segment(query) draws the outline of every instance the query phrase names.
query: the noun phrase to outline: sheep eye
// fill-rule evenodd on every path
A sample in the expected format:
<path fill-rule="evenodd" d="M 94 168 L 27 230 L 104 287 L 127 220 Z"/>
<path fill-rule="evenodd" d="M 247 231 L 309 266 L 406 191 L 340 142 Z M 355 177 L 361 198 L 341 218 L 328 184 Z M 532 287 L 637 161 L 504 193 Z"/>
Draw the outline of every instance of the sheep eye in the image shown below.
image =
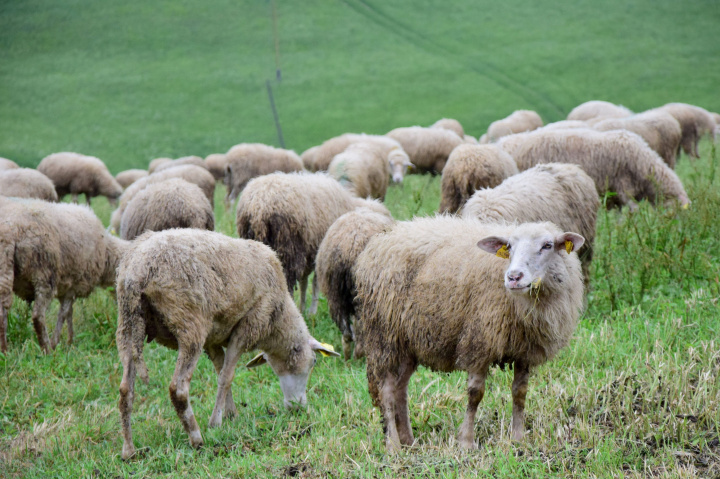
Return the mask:
<path fill-rule="evenodd" d="M 552 243 L 548 243 L 550 242 L 546 243 L 542 246 L 542 250 L 548 250 L 552 248 Z"/>

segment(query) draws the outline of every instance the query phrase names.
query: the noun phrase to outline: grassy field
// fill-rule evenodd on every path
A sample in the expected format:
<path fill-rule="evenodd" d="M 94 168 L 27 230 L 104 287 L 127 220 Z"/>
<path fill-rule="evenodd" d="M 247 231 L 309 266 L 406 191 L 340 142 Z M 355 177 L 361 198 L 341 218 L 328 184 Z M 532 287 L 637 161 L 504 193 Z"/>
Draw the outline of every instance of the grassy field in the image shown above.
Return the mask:
<path fill-rule="evenodd" d="M 454 439 L 466 405 L 465 373 L 439 374 L 421 368 L 410 381 L 411 418 L 418 445 L 395 456 L 385 454 L 380 416 L 369 401 L 364 362 L 320 358 L 309 383 L 307 412 L 286 413 L 277 379 L 269 368 L 237 369 L 233 390 L 240 416 L 217 429 L 206 429 L 216 393 L 216 375 L 209 359 L 202 357 L 191 384 L 192 402 L 206 445 L 193 451 L 167 394 L 177 353 L 152 343 L 145 348 L 151 384 L 138 383 L 133 422 L 135 445 L 143 451 L 135 460 L 123 463 L 117 400 L 122 371 L 113 341 L 118 311 L 109 291 L 98 291 L 75 306 L 76 340 L 45 357 L 37 345 L 27 305 L 16 299 L 9 317 L 9 353 L 0 356 L 0 477 L 256 477 L 383 477 L 414 476 L 465 477 L 718 477 L 720 473 L 720 326 L 719 155 L 706 140 L 700 161 L 680 160 L 677 170 L 694 204 L 686 211 L 655 209 L 644 203 L 637 212 L 600 212 L 588 307 L 571 343 L 556 359 L 534 372 L 529 385 L 525 441 L 509 441 L 511 371 L 493 370 L 476 422 L 479 452 L 461 452 Z M 458 118 L 475 137 L 492 121 L 522 107 L 536 109 L 546 121 L 562 119 L 574 105 L 590 99 L 608 99 L 640 111 L 670 101 L 688 101 L 718 112 L 717 80 L 720 74 L 720 11 L 714 1 L 579 1 L 560 6 L 543 2 L 385 2 L 360 0 L 277 2 L 281 82 L 277 81 L 271 2 L 158 2 L 62 0 L 55 2 L 9 0 L 0 5 L 0 155 L 32 167 L 50 152 L 72 150 L 104 158 L 113 172 L 144 165 L 153 157 L 222 152 L 242 140 L 278 144 L 265 85 L 270 79 L 287 146 L 299 151 L 345 131 L 385 132 L 397 126 L 431 123 L 443 116 Z M 439 177 L 413 176 L 389 191 L 385 202 L 398 220 L 434 213 L 439 205 Z M 341 339 L 322 299 L 318 315 L 305 317 L 314 335 L 340 349 Z M 216 230 L 234 235 L 233 215 L 222 210 L 223 187 L 216 190 Z M 106 225 L 112 210 L 102 198 L 92 206 Z M 47 318 L 53 324 L 58 307 L 55 301 Z"/>

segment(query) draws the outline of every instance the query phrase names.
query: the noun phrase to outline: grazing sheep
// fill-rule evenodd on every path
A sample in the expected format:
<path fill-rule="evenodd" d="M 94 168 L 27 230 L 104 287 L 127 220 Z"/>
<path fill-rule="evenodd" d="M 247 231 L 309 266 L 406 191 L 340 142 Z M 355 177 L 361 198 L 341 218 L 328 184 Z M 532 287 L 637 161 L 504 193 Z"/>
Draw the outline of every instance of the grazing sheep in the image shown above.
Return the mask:
<path fill-rule="evenodd" d="M 36 170 L 28 168 L 16 168 L 4 170 L 0 169 L 0 195 L 11 197 L 26 198 L 34 198 L 54 202 L 58 202 L 58 197 L 53 184 L 51 180 L 41 173 Z"/>
<path fill-rule="evenodd" d="M 407 389 L 408 381 L 418 365 L 445 372 L 463 370 L 468 372 L 468 407 L 458 438 L 461 446 L 475 450 L 474 419 L 485 389 L 485 380 L 490 366 L 514 363 L 512 439 L 521 440 L 524 433 L 524 406 L 530 369 L 548 361 L 567 343 L 575 329 L 583 304 L 583 287 L 580 264 L 575 251 L 583 245 L 583 236 L 561 230 L 551 223 L 528 223 L 517 226 L 484 224 L 478 221 L 447 216 L 398 223 L 389 232 L 373 237 L 359 257 L 354 268 L 360 312 L 358 332 L 367 356 L 367 374 L 371 398 L 383 415 L 388 450 L 395 450 L 414 441 L 409 419 Z"/>
<path fill-rule="evenodd" d="M 163 164 L 174 161 L 170 158 L 162 157 L 163 158 L 158 158 L 154 159 L 149 163 L 148 168 L 148 174 L 150 174 L 154 173 L 157 168 Z"/>
<path fill-rule="evenodd" d="M 354 195 L 363 198 L 371 197 L 378 199 L 384 199 L 388 186 L 388 171 L 390 167 L 385 152 L 379 147 L 372 143 L 366 142 L 359 142 L 351 145 L 333 159 L 329 166 L 328 175 L 338 181 Z"/>
<path fill-rule="evenodd" d="M 8 312 L 12 303 L 13 293 L 28 302 L 33 302 L 32 321 L 41 348 L 47 353 L 58 344 L 63 323 L 68 322 L 68 342 L 73 343 L 72 311 L 74 299 L 89 296 L 97 286 L 112 286 L 115 281 L 115 272 L 119 259 L 127 245 L 124 241 L 107 234 L 99 220 L 89 208 L 65 203 L 52 203 L 40 200 L 12 199 L 0 196 L 0 303 L 0 350 L 7 351 L 6 329 Z M 56 297 L 61 301 L 52 343 L 48 339 L 44 318 L 51 301 Z"/>
<path fill-rule="evenodd" d="M 495 121 L 489 125 L 485 141 L 492 143 L 505 136 L 528 131 L 534 130 L 543 126 L 542 120 L 537 112 L 529 110 L 517 110 L 507 117 L 503 119 Z"/>
<path fill-rule="evenodd" d="M 480 145 L 462 144 L 453 150 L 442 173 L 440 213 L 456 213 L 473 193 L 480 188 L 492 188 L 500 184 L 507 178 L 518 173 L 517 167 L 511 156 L 495 145 Z"/>
<path fill-rule="evenodd" d="M 158 183 L 175 178 L 180 178 L 186 181 L 198 185 L 210 202 L 211 206 L 214 206 L 214 192 L 216 183 L 214 177 L 206 169 L 193 165 L 182 165 L 152 174 L 137 181 L 131 185 L 125 190 L 120 198 L 118 207 L 112 214 L 110 220 L 110 228 L 114 231 L 119 231 L 123 214 L 127 206 L 134 196 L 149 185 Z"/>
<path fill-rule="evenodd" d="M 143 354 L 145 338 L 178 350 L 176 369 L 169 387 L 170 398 L 194 448 L 204 444 L 190 402 L 189 387 L 191 378 L 203 349 L 208 354 L 218 372 L 218 392 L 208 427 L 220 427 L 223 417 L 228 418 L 237 414 L 230 386 L 241 353 L 258 348 L 264 352 L 248 364 L 250 368 L 268 362 L 279 377 L 286 407 L 304 407 L 306 403 L 306 386 L 310 371 L 315 362 L 314 350 L 326 354 L 339 355 L 312 337 L 284 285 L 281 265 L 271 249 L 257 242 L 235 239 L 213 232 L 187 229 L 145 234 L 134 242 L 120 264 L 117 277 L 118 319 L 116 342 L 123 368 L 119 405 L 123 437 L 122 459 L 129 459 L 135 452 L 131 429 L 131 418 L 136 373 L 147 383 L 148 376 Z"/>
<path fill-rule="evenodd" d="M 385 135 L 400 143 L 403 149 L 408 155 L 411 162 L 419 172 L 429 172 L 440 174 L 443 169 L 452 150 L 463 142 L 463 139 L 453 132 L 442 128 L 427 128 L 415 126 L 394 129 Z"/>
<path fill-rule="evenodd" d="M 352 320 L 356 316 L 355 305 L 356 290 L 352 270 L 356 260 L 372 236 L 381 232 L 393 224 L 392 217 L 374 212 L 367 208 L 358 208 L 339 217 L 327 231 L 317 251 L 315 275 L 317 276 L 319 289 L 327 299 L 328 306 L 331 317 L 342 333 L 343 351 L 345 360 L 349 359 L 355 335 Z M 360 344 L 356 343 L 355 358 L 362 357 L 362 349 Z"/>
<path fill-rule="evenodd" d="M 73 202 L 77 203 L 77 194 L 85 194 L 87 204 L 91 205 L 91 198 L 99 195 L 106 196 L 113 204 L 122 193 L 123 189 L 110 173 L 105 165 L 100 159 L 93 157 L 70 152 L 53 153 L 45 158 L 38 165 L 37 170 L 49 178 L 54 184 L 58 196 L 61 200 L 66 194 L 71 194 Z"/>
<path fill-rule="evenodd" d="M 0 157 L 0 171 L 10 169 L 15 169 L 20 167 L 13 161 L 5 158 Z"/>
<path fill-rule="evenodd" d="M 593 128 L 599 131 L 606 131 L 622 129 L 638 134 L 655 151 L 659 154 L 670 168 L 674 169 L 676 162 L 676 154 L 679 149 L 682 135 L 680 126 L 673 116 L 668 113 L 657 110 L 652 110 L 623 118 L 606 119 L 594 124 Z"/>
<path fill-rule="evenodd" d="M 137 193 L 128 204 L 122 216 L 120 230 L 120 237 L 125 240 L 132 240 L 147 231 L 160 231 L 173 228 L 194 228 L 210 230 L 214 230 L 214 215 L 212 205 L 199 187 L 180 178 L 176 178 L 149 185 L 144 189 Z"/>
<path fill-rule="evenodd" d="M 631 116 L 634 112 L 623 106 L 604 101 L 588 101 L 574 108 L 568 115 L 567 120 L 584 121 L 599 119 L 614 118 L 621 118 Z"/>
<path fill-rule="evenodd" d="M 210 154 L 205 159 L 205 166 L 208 171 L 216 178 L 216 182 L 221 183 L 224 179 L 227 166 L 227 158 L 225 154 Z"/>
<path fill-rule="evenodd" d="M 163 162 L 156 167 L 152 173 L 157 173 L 164 170 L 175 167 L 185 165 L 194 165 L 202 168 L 207 169 L 205 162 L 201 157 L 195 156 L 186 156 L 173 160 L 169 162 Z"/>
<path fill-rule="evenodd" d="M 452 131 L 457 134 L 460 138 L 464 138 L 465 134 L 464 130 L 461 124 L 458 120 L 446 118 L 442 118 L 429 127 L 432 128 L 440 128 Z"/>
<path fill-rule="evenodd" d="M 617 196 L 608 197 L 607 207 L 627 205 L 632 209 L 636 208 L 635 201 L 646 199 L 654 204 L 660 195 L 670 202 L 679 201 L 684 208 L 690 203 L 689 199 L 679 178 L 647 144 L 643 139 L 636 134 L 625 130 L 616 130 L 601 132 L 589 129 L 572 129 L 568 130 L 555 130 L 526 133 L 519 145 L 515 145 L 511 154 L 516 162 L 519 170 L 523 171 L 537 164 L 554 162 L 561 163 L 573 163 L 581 166 L 584 170 L 595 182 L 596 189 L 601 197 L 610 192 L 614 192 Z M 505 145 L 501 142 L 500 146 L 504 149 Z"/>
<path fill-rule="evenodd" d="M 374 135 L 347 133 L 327 140 L 322 144 L 307 150 L 303 153 L 302 160 L 306 168 L 311 171 L 327 171 L 331 162 L 335 156 L 343 152 L 346 148 L 355 143 L 362 142 L 371 142 L 382 148 L 388 155 L 395 150 L 403 151 L 400 143 L 385 136 L 379 135 Z"/>
<path fill-rule="evenodd" d="M 402 183 L 407 172 L 408 168 L 415 167 L 410 161 L 409 157 L 402 147 L 398 147 L 390 150 L 387 155 L 387 159 L 390 171 L 390 173 L 393 183 Z"/>
<path fill-rule="evenodd" d="M 133 183 L 141 178 L 148 176 L 148 171 L 140 169 L 131 169 L 120 172 L 116 176 L 116 181 L 125 189 Z"/>
<path fill-rule="evenodd" d="M 549 221 L 566 231 L 575 231 L 585 238 L 584 245 L 577 251 L 582 264 L 584 281 L 587 286 L 590 280 L 589 269 L 592 259 L 597 213 L 600 203 L 594 181 L 579 166 L 572 164 L 549 163 L 536 166 L 514 176 L 508 178 L 496 187 L 479 190 L 468 200 L 461 212 L 463 218 L 476 218 L 485 223 L 492 222 L 513 222 L 520 223 Z"/>
<path fill-rule="evenodd" d="M 243 190 L 249 181 L 256 177 L 276 172 L 282 172 L 289 173 L 303 170 L 303 163 L 299 156 L 293 151 L 256 143 L 244 143 L 233 146 L 227 153 L 227 162 L 226 173 L 224 181 L 227 189 L 225 203 L 227 209 Z"/>
<path fill-rule="evenodd" d="M 669 103 L 657 109 L 668 113 L 674 117 L 680 125 L 682 133 L 681 146 L 684 152 L 688 155 L 694 158 L 699 158 L 698 145 L 703 136 L 714 134 L 717 128 L 717 124 L 711 114 L 706 110 L 700 107 L 683 103 Z"/>
<path fill-rule="evenodd" d="M 276 251 L 284 269 L 288 290 L 292 292 L 296 282 L 300 281 L 300 307 L 304 311 L 308 277 L 315 267 L 315 257 L 320 244 L 327 230 L 338 217 L 358 207 L 365 206 L 382 214 L 390 215 L 382 204 L 375 201 L 354 197 L 334 179 L 324 174 L 295 173 L 291 174 L 276 173 L 252 179 L 238 201 L 236 221 L 238 236 L 263 242 Z M 317 277 L 314 275 L 312 301 L 308 313 L 315 314 L 317 307 Z"/>

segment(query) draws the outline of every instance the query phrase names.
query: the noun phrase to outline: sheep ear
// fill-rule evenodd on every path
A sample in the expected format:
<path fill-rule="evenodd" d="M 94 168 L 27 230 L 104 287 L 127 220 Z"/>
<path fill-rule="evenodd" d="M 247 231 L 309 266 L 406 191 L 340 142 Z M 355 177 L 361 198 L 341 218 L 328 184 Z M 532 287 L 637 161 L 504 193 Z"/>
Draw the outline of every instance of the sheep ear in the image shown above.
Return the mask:
<path fill-rule="evenodd" d="M 507 239 L 493 236 L 482 239 L 476 245 L 481 249 L 502 258 L 507 259 L 509 258 L 508 241 Z"/>
<path fill-rule="evenodd" d="M 332 356 L 338 357 L 341 355 L 335 351 L 332 345 L 325 343 L 321 343 L 315 339 L 311 337 L 309 340 L 309 344 L 311 349 L 318 352 L 325 357 Z"/>
<path fill-rule="evenodd" d="M 557 237 L 555 240 L 555 248 L 558 250 L 563 249 L 569 254 L 580 249 L 586 240 L 580 235 L 575 233 L 569 232 L 565 232 Z"/>
<path fill-rule="evenodd" d="M 404 161 L 403 166 L 405 166 L 409 168 L 415 168 L 415 165 L 411 162 L 409 160 L 405 160 L 407 161 Z"/>
<path fill-rule="evenodd" d="M 267 355 L 263 352 L 262 352 L 256 356 L 246 364 L 247 369 L 248 368 L 252 368 L 265 364 L 267 361 Z"/>

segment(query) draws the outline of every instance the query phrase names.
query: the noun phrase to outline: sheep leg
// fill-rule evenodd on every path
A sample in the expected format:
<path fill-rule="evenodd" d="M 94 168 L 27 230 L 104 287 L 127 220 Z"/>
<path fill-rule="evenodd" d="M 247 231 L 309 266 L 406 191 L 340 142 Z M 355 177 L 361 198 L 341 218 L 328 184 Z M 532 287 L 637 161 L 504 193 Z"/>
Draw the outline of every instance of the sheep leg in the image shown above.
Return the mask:
<path fill-rule="evenodd" d="M 383 415 L 383 419 L 385 427 L 386 441 L 386 447 L 389 452 L 398 452 L 400 449 L 400 440 L 396 425 L 395 417 L 396 397 L 396 379 L 392 373 L 387 373 L 381 384 L 379 393 L 380 397 L 380 404 Z"/>
<path fill-rule="evenodd" d="M 523 362 L 516 361 L 514 365 L 514 377 L 512 385 L 513 410 L 512 419 L 512 439 L 516 441 L 522 440 L 524 433 L 524 411 L 529 375 L 529 366 Z"/>
<path fill-rule="evenodd" d="M 198 344 L 193 344 L 185 345 L 181 343 L 179 346 L 178 357 L 174 374 L 169 387 L 170 397 L 178 415 L 189 437 L 191 446 L 196 447 L 202 446 L 203 442 L 202 437 L 189 400 L 189 388 L 190 380 L 195 369 L 203 348 Z"/>
<path fill-rule="evenodd" d="M 131 352 L 127 351 L 120 354 L 123 367 L 123 377 L 119 388 L 120 398 L 118 405 L 120 412 L 123 438 L 122 457 L 123 460 L 129 460 L 135 453 L 135 449 L 132 438 L 131 421 L 131 416 L 134 397 L 134 390 L 136 371 Z"/>
<path fill-rule="evenodd" d="M 3 305 L 0 301 L 0 352 L 5 353 L 7 352 L 7 337 L 8 315 L 8 311 Z"/>
<path fill-rule="evenodd" d="M 416 366 L 407 360 L 401 367 L 399 377 L 398 375 L 395 391 L 395 419 L 399 440 L 402 445 L 412 446 L 414 440 L 409 415 L 407 389 L 411 375 L 415 372 Z"/>
<path fill-rule="evenodd" d="M 230 377 L 230 381 L 227 385 L 224 401 L 221 397 L 221 378 L 226 357 L 225 353 L 220 345 L 208 347 L 207 352 L 214 364 L 218 377 L 218 390 L 216 404 L 210 420 L 209 427 L 217 427 L 221 425 L 222 418 L 230 419 L 238 414 L 232 394 L 231 386 L 232 376 Z M 218 404 L 224 404 L 224 410 L 218 408 Z M 231 368 L 234 373 L 235 363 Z M 217 412 L 217 422 L 213 422 L 216 417 Z"/>
<path fill-rule="evenodd" d="M 300 309 L 301 313 L 304 313 L 305 311 L 306 295 L 308 283 L 308 279 L 306 275 L 305 277 L 301 278 L 300 281 Z"/>
<path fill-rule="evenodd" d="M 344 333 L 342 337 L 342 343 L 343 353 L 345 361 L 347 361 L 350 359 L 352 350 L 353 340 L 351 332 L 347 331 L 349 332 Z"/>
<path fill-rule="evenodd" d="M 478 406 L 484 396 L 487 371 L 486 367 L 479 373 L 468 372 L 468 404 L 465 417 L 460 429 L 458 436 L 458 440 L 462 448 L 474 450 L 478 448 L 477 444 L 475 441 L 474 424 Z"/>
<path fill-rule="evenodd" d="M 54 349 L 60 341 L 60 337 L 63 325 L 67 320 L 68 328 L 68 344 L 72 344 L 73 339 L 72 312 L 73 300 L 69 298 L 64 298 L 61 303 L 51 345 Z"/>
<path fill-rule="evenodd" d="M 317 313 L 318 299 L 317 274 L 313 274 L 312 287 L 312 295 L 310 307 L 309 312 L 310 315 L 314 315 Z"/>
<path fill-rule="evenodd" d="M 36 288 L 36 292 L 35 299 L 33 303 L 32 320 L 33 324 L 38 340 L 40 346 L 46 354 L 51 350 L 51 345 L 45 325 L 45 313 L 53 297 L 52 292 Z"/>

